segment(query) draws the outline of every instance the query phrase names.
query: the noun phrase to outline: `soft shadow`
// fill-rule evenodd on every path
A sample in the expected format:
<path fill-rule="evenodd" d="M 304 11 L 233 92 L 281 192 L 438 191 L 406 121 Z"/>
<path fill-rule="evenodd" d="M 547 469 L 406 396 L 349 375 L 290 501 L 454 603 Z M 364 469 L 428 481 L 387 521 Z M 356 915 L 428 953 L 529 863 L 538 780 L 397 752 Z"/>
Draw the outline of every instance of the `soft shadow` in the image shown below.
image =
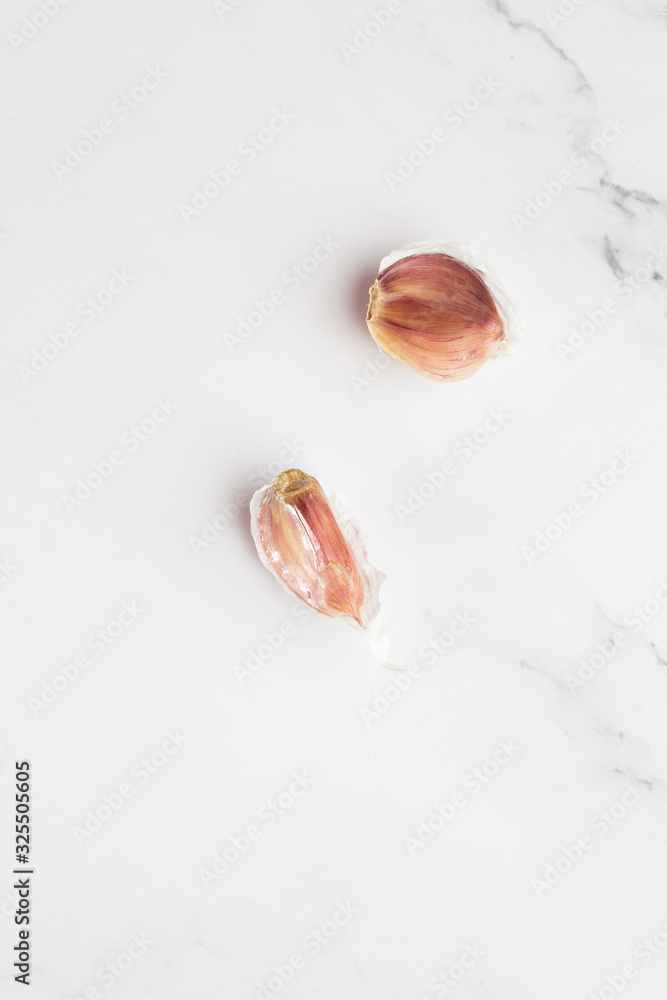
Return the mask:
<path fill-rule="evenodd" d="M 346 299 L 345 308 L 352 321 L 353 329 L 361 336 L 368 339 L 368 328 L 365 321 L 369 302 L 369 291 L 377 276 L 377 264 L 373 265 L 369 264 L 368 269 L 365 269 L 357 279 L 351 283 Z"/>

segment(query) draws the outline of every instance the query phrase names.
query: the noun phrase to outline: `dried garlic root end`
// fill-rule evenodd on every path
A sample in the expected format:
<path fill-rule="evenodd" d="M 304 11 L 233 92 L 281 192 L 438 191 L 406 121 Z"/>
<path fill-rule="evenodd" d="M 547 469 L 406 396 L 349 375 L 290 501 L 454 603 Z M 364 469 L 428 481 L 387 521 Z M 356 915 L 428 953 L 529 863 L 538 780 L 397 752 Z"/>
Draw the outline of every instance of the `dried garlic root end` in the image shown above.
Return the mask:
<path fill-rule="evenodd" d="M 369 323 L 373 316 L 378 294 L 379 286 L 377 278 L 376 280 L 369 290 L 369 302 L 366 319 Z"/>
<path fill-rule="evenodd" d="M 292 469 L 284 472 L 277 476 L 273 484 L 277 493 L 282 496 L 286 503 L 295 502 L 297 495 L 305 493 L 312 485 L 312 480 L 298 469 Z"/>

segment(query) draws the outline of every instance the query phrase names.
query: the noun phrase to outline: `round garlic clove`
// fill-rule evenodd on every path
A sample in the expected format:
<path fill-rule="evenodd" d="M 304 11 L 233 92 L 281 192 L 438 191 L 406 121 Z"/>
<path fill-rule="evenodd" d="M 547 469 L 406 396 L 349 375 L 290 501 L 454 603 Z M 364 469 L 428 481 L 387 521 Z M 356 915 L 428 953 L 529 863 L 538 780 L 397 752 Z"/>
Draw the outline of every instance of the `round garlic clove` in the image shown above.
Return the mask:
<path fill-rule="evenodd" d="M 370 332 L 378 345 L 389 354 L 403 361 L 419 373 L 437 381 L 452 381 L 470 377 L 491 357 L 510 352 L 521 326 L 513 304 L 497 278 L 478 254 L 468 245 L 429 242 L 409 245 L 383 259 L 378 277 L 371 288 L 367 319 Z"/>

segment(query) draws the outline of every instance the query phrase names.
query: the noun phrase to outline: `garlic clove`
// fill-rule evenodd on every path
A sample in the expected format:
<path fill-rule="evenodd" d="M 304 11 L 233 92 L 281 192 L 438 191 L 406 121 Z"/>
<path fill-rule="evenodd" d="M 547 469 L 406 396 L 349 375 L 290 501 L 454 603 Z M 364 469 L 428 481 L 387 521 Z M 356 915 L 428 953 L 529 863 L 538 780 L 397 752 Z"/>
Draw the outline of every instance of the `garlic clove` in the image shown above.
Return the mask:
<path fill-rule="evenodd" d="M 297 470 L 290 470 L 281 474 L 273 483 L 264 503 L 260 506 L 257 525 L 258 539 L 279 577 L 291 592 L 321 613 L 331 617 L 346 616 L 360 622 L 360 611 L 363 600 L 363 584 L 352 554 L 318 482 Z"/>
<path fill-rule="evenodd" d="M 383 616 L 377 592 L 384 577 L 368 563 L 363 536 L 357 523 L 339 498 L 332 494 L 330 499 L 317 480 L 297 469 L 289 469 L 255 493 L 251 502 L 251 531 L 261 560 L 286 590 L 316 611 L 328 617 L 341 617 L 364 632 L 378 660 L 385 663 L 388 649 Z"/>
<path fill-rule="evenodd" d="M 469 377 L 477 371 L 489 357 L 509 352 L 520 326 L 513 304 L 495 276 L 471 247 L 458 244 L 425 243 L 410 245 L 385 257 L 381 263 L 379 276 L 371 288 L 367 320 L 370 332 L 381 348 L 425 376 L 437 381 L 453 381 Z"/>

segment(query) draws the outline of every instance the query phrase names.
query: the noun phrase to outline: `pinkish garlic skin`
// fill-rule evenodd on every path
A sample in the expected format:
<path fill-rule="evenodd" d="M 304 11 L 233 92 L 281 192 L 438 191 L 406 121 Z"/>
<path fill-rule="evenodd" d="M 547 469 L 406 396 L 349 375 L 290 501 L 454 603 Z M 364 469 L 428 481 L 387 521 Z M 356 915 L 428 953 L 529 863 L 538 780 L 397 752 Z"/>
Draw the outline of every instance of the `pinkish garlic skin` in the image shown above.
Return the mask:
<path fill-rule="evenodd" d="M 329 617 L 348 617 L 362 626 L 361 610 L 364 599 L 364 584 L 354 557 L 318 481 L 295 468 L 282 473 L 274 480 L 259 509 L 257 524 L 257 541 L 276 574 L 292 593 L 317 611 Z"/>
<path fill-rule="evenodd" d="M 496 354 L 505 337 L 504 326 L 492 294 L 478 273 L 458 260 L 441 253 L 424 253 L 401 258 L 382 272 L 372 287 L 367 322 L 372 335 L 380 347 L 421 374 L 437 381 L 453 381 L 470 377 L 492 356 Z"/>
<path fill-rule="evenodd" d="M 270 483 L 256 491 L 250 503 L 251 531 L 261 561 L 286 590 L 316 611 L 330 618 L 341 618 L 362 632 L 369 644 L 377 661 L 394 670 L 388 660 L 389 645 L 378 591 L 385 577 L 369 563 L 364 533 L 344 502 L 332 490 L 325 491 L 315 478 L 298 469 L 290 469 L 280 474 Z"/>

